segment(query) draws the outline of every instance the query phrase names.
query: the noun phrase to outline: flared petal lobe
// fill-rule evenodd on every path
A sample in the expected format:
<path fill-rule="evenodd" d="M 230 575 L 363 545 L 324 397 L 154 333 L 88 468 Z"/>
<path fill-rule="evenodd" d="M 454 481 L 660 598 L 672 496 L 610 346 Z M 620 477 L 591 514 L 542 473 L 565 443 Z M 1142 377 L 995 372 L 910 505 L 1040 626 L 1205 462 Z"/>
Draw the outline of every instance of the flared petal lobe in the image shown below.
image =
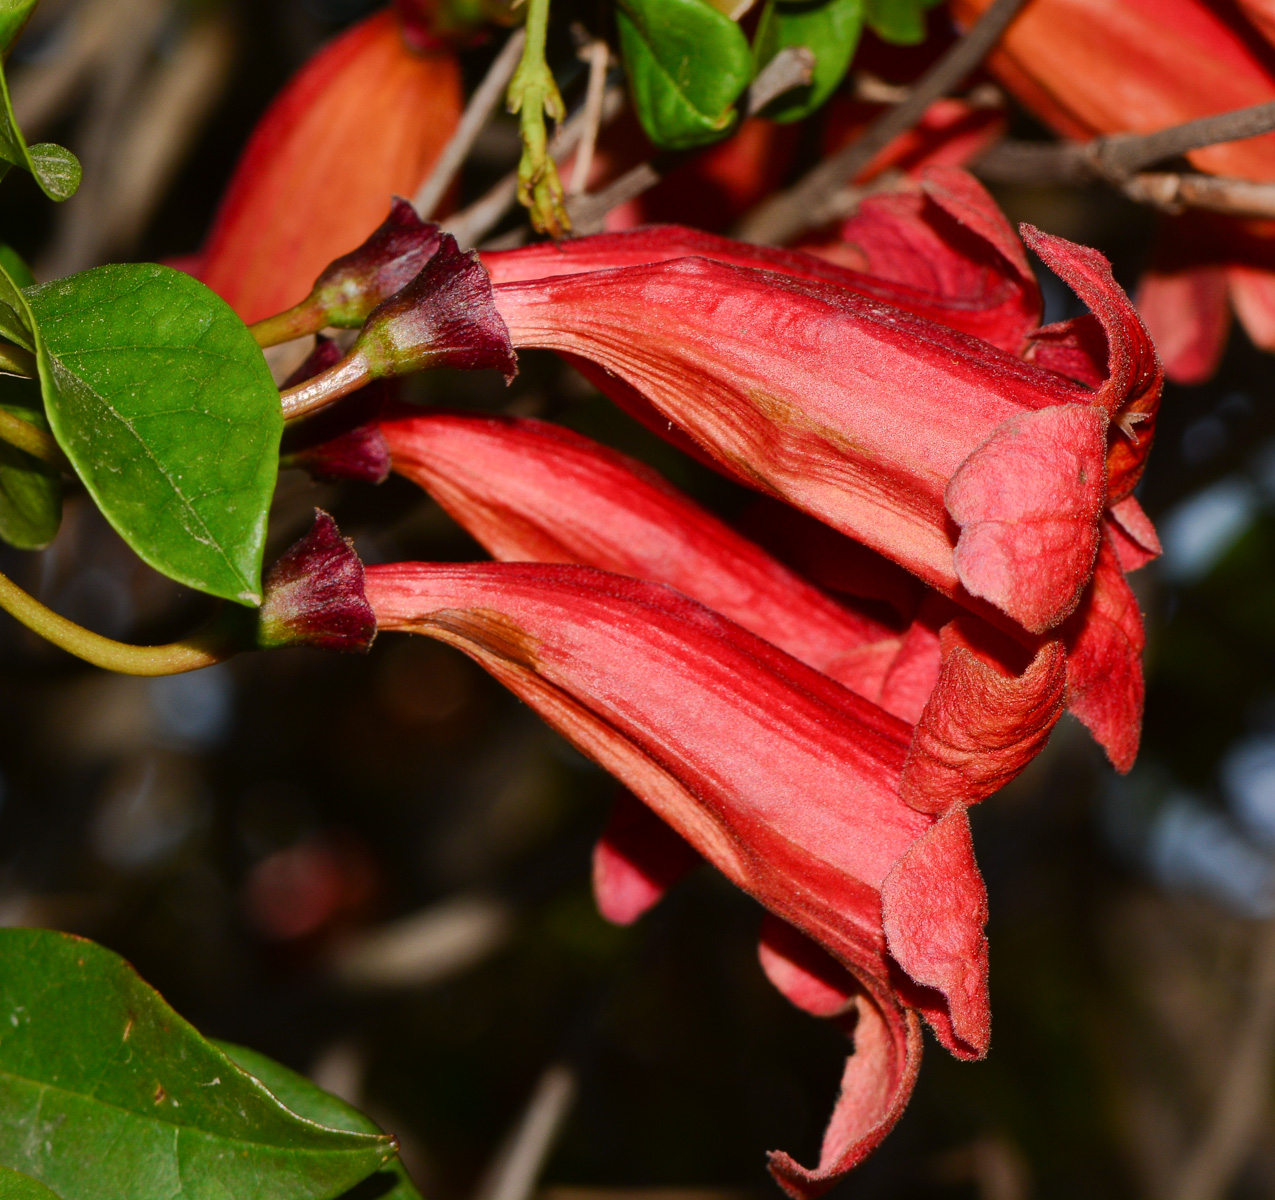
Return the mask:
<path fill-rule="evenodd" d="M 458 122 L 462 104 L 461 78 L 456 56 L 443 49 L 417 54 L 406 47 L 393 12 L 386 10 L 367 18 L 321 50 L 291 80 L 257 125 L 218 210 L 202 261 L 201 278 L 251 323 L 300 303 L 326 264 L 357 247 L 381 223 L 393 195 L 413 195 Z"/>

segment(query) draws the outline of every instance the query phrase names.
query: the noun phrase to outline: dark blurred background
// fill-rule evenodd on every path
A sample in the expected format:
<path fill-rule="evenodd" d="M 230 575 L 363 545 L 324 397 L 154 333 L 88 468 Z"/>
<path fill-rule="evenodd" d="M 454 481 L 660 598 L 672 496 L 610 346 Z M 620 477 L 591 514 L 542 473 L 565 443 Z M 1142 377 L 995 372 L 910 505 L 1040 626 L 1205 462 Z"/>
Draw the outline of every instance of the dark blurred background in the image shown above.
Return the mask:
<path fill-rule="evenodd" d="M 0 921 L 76 930 L 120 952 L 202 1031 L 265 1051 L 360 1105 L 401 1138 L 407 1163 L 429 1200 L 718 1200 L 779 1195 L 764 1172 L 764 1151 L 780 1147 L 814 1162 L 847 1050 L 839 1032 L 791 1008 L 764 980 L 755 955 L 760 909 L 705 867 L 635 927 L 619 930 L 596 915 L 589 890 L 590 853 L 616 787 L 456 651 L 387 635 L 365 659 L 293 651 L 246 657 L 195 675 L 148 681 L 102 674 L 40 644 L 5 618 L 0 628 Z M 1165 536 L 1166 558 L 1133 577 L 1149 623 L 1147 732 L 1138 768 L 1121 781 L 1070 717 L 1028 772 L 974 813 L 976 845 L 990 891 L 994 1043 L 986 1062 L 961 1065 L 932 1045 L 911 1107 L 884 1147 L 837 1191 L 850 1198 L 1275 1196 L 1275 1121 L 1268 1100 L 1275 1001 L 1275 478 L 1275 363 L 1236 333 L 1217 379 L 1196 389 L 1169 387 L 1142 500 Z M 46 0 L 9 66 L 18 112 L 31 139 L 64 140 L 86 163 L 83 194 L 57 212 L 17 170 L 0 189 L 0 232 L 46 276 L 113 258 L 161 259 L 197 249 L 248 130 L 289 74 L 325 39 L 372 8 L 362 0 L 277 0 L 194 6 L 163 0 Z M 0 565 L 55 609 L 110 636 L 144 640 L 176 637 L 200 617 L 200 601 L 140 565 L 82 496 L 70 496 L 58 541 L 39 554 L 0 553 Z M 747 497 L 638 429 L 551 357 L 529 354 L 512 389 L 493 377 L 438 374 L 416 382 L 416 399 L 547 416 L 641 457 L 728 517 Z M 270 559 L 304 531 L 316 503 L 331 510 L 367 561 L 480 558 L 481 550 L 410 484 L 319 486 L 284 471 L 273 518 Z M 1154 217 L 1100 188 L 1000 190 L 1008 215 L 1103 249 L 1131 289 L 1150 249 Z M 462 181 L 467 198 L 513 164 L 512 122 L 498 117 Z M 1079 311 L 1063 285 L 1044 277 L 1051 321 Z M 463 53 L 471 85 L 492 57 L 490 44 Z M 510 1173 L 508 1149 L 521 1130 L 524 1166 Z M 98 40 L 86 67 L 85 24 Z"/>

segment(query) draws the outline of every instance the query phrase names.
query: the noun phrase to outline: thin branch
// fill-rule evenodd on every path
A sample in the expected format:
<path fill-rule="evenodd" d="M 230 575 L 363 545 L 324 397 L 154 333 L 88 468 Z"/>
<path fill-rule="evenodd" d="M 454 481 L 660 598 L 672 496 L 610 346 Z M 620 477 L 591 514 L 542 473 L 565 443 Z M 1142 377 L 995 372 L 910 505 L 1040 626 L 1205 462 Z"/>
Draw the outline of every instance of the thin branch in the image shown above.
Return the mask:
<path fill-rule="evenodd" d="M 1252 1149 L 1268 1105 L 1270 1067 L 1275 1045 L 1275 922 L 1268 922 L 1260 931 L 1255 941 L 1250 977 L 1251 987 L 1247 1010 L 1242 1016 L 1229 1062 L 1204 1133 L 1178 1172 L 1179 1184 L 1172 1200 L 1221 1200 Z"/>
<path fill-rule="evenodd" d="M 1264 135 L 1275 130 L 1275 101 L 1175 125 L 1149 134 L 1120 133 L 1099 137 L 1085 143 L 1069 142 L 1047 143 L 1005 140 L 991 147 L 973 166 L 977 173 L 990 182 L 1043 184 L 1105 181 L 1119 186 L 1146 167 L 1212 145 Z"/>
<path fill-rule="evenodd" d="M 581 56 L 589 65 L 589 73 L 583 113 L 584 131 L 575 162 L 568 194 L 573 196 L 584 193 L 592 165 L 597 136 L 601 124 L 603 103 L 606 87 L 606 76 L 610 59 L 608 47 L 604 40 L 596 39 L 581 51 Z"/>
<path fill-rule="evenodd" d="M 1111 135 L 1086 144 L 1083 148 L 1103 177 L 1120 179 L 1128 177 L 1143 168 L 1206 146 L 1255 137 L 1275 130 L 1275 102 L 1269 102 L 1187 122 L 1148 134 L 1123 134 Z"/>
<path fill-rule="evenodd" d="M 519 28 L 512 33 L 472 96 L 455 131 L 413 199 L 413 204 L 422 220 L 427 220 L 431 217 L 468 155 L 475 140 L 488 121 L 503 97 L 505 89 L 519 62 L 526 39 L 525 29 Z"/>
<path fill-rule="evenodd" d="M 881 115 L 855 142 L 820 163 L 791 188 L 758 207 L 738 228 L 738 236 L 757 242 L 775 244 L 785 242 L 804 230 L 826 222 L 826 202 L 870 163 L 894 139 L 914 127 L 932 103 L 957 87 L 982 61 L 1020 11 L 1026 0 L 995 0 L 985 13 L 955 45 L 919 79 L 906 100 Z"/>
<path fill-rule="evenodd" d="M 1275 218 L 1275 184 L 1190 173 L 1161 173 L 1145 172 L 1133 176 L 1121 189 L 1128 198 L 1175 214 L 1189 208 L 1252 218 Z"/>
<path fill-rule="evenodd" d="M 667 154 L 637 165 L 596 193 L 574 197 L 567 207 L 577 236 L 594 233 L 603 229 L 607 214 L 658 184 L 671 168 L 684 160 L 685 155 Z M 799 46 L 784 48 L 762 69 L 749 87 L 740 105 L 741 120 L 763 109 L 776 98 L 797 87 L 810 84 L 816 57 L 807 47 Z"/>
<path fill-rule="evenodd" d="M 452 233 L 463 249 L 476 244 L 498 223 L 514 204 L 517 193 L 517 174 L 516 170 L 503 178 L 478 200 L 443 223 L 443 229 Z M 566 155 L 579 144 L 586 131 L 586 113 L 582 107 L 563 124 L 549 143 L 548 153 L 556 160 Z M 601 125 L 605 126 L 619 114 L 625 104 L 623 88 L 613 85 L 604 95 Z"/>

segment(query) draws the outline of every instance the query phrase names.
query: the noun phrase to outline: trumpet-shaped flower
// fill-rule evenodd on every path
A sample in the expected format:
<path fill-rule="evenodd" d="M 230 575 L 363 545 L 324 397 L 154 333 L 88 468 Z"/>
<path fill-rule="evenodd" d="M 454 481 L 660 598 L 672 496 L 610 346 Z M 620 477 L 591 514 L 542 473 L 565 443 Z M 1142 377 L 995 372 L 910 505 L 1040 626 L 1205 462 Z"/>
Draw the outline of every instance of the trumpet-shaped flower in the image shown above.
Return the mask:
<path fill-rule="evenodd" d="M 494 301 L 515 345 L 552 348 L 594 363 L 591 377 L 623 403 L 635 392 L 729 471 L 886 555 L 962 603 L 982 598 L 1032 632 L 1042 633 L 1074 611 L 1092 572 L 1103 508 L 1128 494 L 1142 469 L 1160 386 L 1158 363 L 1144 330 L 1100 255 L 1028 229 L 1029 243 L 1089 302 L 1107 338 L 1107 376 L 1096 390 L 998 351 L 993 346 L 832 285 L 698 258 L 496 285 Z"/>
<path fill-rule="evenodd" d="M 937 818 L 908 805 L 898 793 L 911 732 L 907 725 L 747 631 L 664 586 L 572 565 L 498 564 L 398 564 L 368 567 L 365 586 L 379 629 L 420 633 L 450 643 L 469 655 L 616 777 L 713 865 L 777 916 L 815 941 L 851 973 L 877 1016 L 882 1044 L 856 1064 L 866 1077 L 835 1114 L 837 1160 L 809 1173 L 775 1172 L 795 1195 L 812 1195 L 880 1139 L 905 1100 L 917 1047 L 904 1005 L 923 1013 L 944 1045 L 960 1057 L 977 1057 L 987 1046 L 985 895 L 974 861 L 964 805 L 956 802 Z"/>

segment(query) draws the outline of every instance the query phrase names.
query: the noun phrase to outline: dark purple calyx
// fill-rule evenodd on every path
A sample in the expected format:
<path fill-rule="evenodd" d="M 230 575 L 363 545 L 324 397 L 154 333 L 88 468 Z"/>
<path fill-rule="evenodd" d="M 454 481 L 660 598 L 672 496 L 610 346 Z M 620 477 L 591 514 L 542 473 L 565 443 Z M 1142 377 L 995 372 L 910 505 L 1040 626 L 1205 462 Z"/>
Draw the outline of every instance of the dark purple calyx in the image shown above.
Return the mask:
<path fill-rule="evenodd" d="M 517 361 L 507 327 L 497 310 L 490 278 L 475 251 L 461 251 L 452 235 L 443 233 L 438 251 L 414 278 L 369 315 L 352 353 L 361 356 L 373 377 L 391 377 L 436 367 L 467 369 L 496 368 L 510 381 L 517 372 Z"/>
<path fill-rule="evenodd" d="M 391 470 L 390 450 L 377 422 L 389 384 L 374 382 L 344 400 L 303 419 L 289 423 L 285 428 L 281 450 L 281 466 L 305 469 L 315 479 L 326 482 L 349 480 L 379 484 L 385 481 Z M 339 346 L 331 339 L 318 334 L 315 350 L 285 382 L 284 388 L 295 387 L 334 365 L 342 356 Z"/>
<path fill-rule="evenodd" d="M 317 508 L 313 528 L 278 560 L 265 576 L 264 601 L 259 612 L 257 644 L 265 649 L 301 646 L 340 651 L 367 651 L 377 632 L 376 618 L 364 592 L 364 568 L 350 541 L 342 537 L 331 515 Z"/>
<path fill-rule="evenodd" d="M 394 197 L 389 217 L 358 248 L 329 264 L 317 279 L 309 301 L 326 314 L 326 324 L 340 328 L 357 328 L 378 305 L 408 284 L 439 250 L 441 234 L 438 225 L 421 221 L 411 204 L 402 198 Z"/>

